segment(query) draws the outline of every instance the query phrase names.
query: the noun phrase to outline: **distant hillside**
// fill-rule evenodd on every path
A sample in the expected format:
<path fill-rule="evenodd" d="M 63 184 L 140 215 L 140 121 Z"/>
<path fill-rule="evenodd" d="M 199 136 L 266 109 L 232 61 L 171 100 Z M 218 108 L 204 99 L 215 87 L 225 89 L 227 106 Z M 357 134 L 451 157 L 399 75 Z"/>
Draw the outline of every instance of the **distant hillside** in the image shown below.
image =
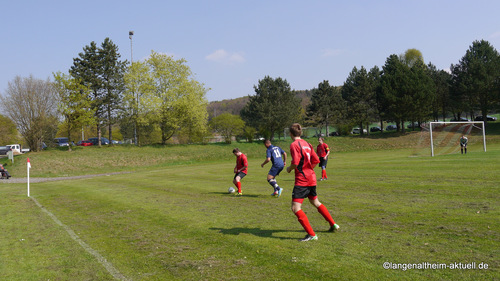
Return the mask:
<path fill-rule="evenodd" d="M 207 107 L 208 114 L 210 119 L 214 117 L 224 113 L 230 113 L 235 115 L 239 115 L 241 110 L 246 104 L 250 98 L 247 96 L 244 97 L 237 98 L 235 99 L 231 99 L 219 101 L 210 102 Z"/>
<path fill-rule="evenodd" d="M 208 104 L 207 109 L 209 115 L 209 119 L 215 116 L 217 116 L 223 113 L 230 113 L 235 115 L 239 115 L 241 110 L 246 104 L 249 100 L 249 96 L 241 97 L 240 98 L 230 99 L 219 101 L 213 101 Z M 310 90 L 300 90 L 298 91 L 294 91 L 297 97 L 301 98 L 301 104 L 305 112 L 306 108 L 310 101 L 312 93 Z"/>
<path fill-rule="evenodd" d="M 312 94 L 312 91 L 310 90 L 297 90 L 296 92 L 295 90 L 296 96 L 300 98 L 302 102 L 301 103 L 303 110 L 304 108 L 304 112 L 305 112 L 310 102 Z"/>

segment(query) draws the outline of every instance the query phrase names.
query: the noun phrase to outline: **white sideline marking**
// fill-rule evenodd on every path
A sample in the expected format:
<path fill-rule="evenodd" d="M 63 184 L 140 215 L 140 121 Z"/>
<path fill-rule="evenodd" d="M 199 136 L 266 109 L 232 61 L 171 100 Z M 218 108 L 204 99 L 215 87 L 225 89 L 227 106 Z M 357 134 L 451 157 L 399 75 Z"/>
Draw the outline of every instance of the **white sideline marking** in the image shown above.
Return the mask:
<path fill-rule="evenodd" d="M 107 270 L 115 279 L 122 280 L 130 280 L 123 275 L 109 262 L 101 255 L 82 240 L 79 237 L 72 229 L 64 224 L 53 214 L 41 205 L 34 197 L 30 197 L 42 211 L 49 215 L 53 219 L 55 223 L 63 227 L 73 240 L 79 243 L 87 252 L 95 257 L 101 265 L 103 265 Z"/>

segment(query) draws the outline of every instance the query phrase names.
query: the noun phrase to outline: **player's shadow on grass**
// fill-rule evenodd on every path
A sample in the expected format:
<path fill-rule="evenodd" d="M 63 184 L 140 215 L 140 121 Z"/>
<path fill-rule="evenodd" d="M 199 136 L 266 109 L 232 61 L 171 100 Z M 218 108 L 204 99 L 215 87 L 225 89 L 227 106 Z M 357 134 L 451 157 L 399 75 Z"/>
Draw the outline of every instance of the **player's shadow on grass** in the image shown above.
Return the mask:
<path fill-rule="evenodd" d="M 285 237 L 281 237 L 273 235 L 276 233 L 289 232 L 302 232 L 304 231 L 296 230 L 275 230 L 256 228 L 242 228 L 236 227 L 234 228 L 210 228 L 210 230 L 214 230 L 218 231 L 223 234 L 228 235 L 238 235 L 242 233 L 251 234 L 256 236 L 268 238 L 272 238 L 284 240 L 295 240 L 299 238 Z"/>
<path fill-rule="evenodd" d="M 261 197 L 261 195 L 254 195 L 244 194 L 240 197 L 235 195 L 236 194 L 230 194 L 227 192 L 210 192 L 207 194 L 216 194 L 232 197 L 238 198 L 249 197 Z M 271 196 L 266 196 L 269 197 Z"/>

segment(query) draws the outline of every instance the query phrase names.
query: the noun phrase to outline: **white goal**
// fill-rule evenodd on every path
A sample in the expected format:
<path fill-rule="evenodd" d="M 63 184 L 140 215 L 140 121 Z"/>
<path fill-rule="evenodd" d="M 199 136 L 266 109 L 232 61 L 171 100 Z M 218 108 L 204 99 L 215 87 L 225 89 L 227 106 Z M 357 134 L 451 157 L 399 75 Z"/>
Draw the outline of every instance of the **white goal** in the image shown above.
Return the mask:
<path fill-rule="evenodd" d="M 474 137 L 474 140 L 479 140 L 475 142 L 479 142 L 482 138 L 482 143 L 484 152 L 486 152 L 486 148 L 485 127 L 483 121 L 466 121 L 462 122 L 429 122 L 429 127 L 431 151 L 431 156 L 435 156 L 435 149 L 445 146 L 446 147 L 458 147 L 458 139 L 462 134 L 469 138 L 469 145 L 471 142 L 471 138 Z"/>

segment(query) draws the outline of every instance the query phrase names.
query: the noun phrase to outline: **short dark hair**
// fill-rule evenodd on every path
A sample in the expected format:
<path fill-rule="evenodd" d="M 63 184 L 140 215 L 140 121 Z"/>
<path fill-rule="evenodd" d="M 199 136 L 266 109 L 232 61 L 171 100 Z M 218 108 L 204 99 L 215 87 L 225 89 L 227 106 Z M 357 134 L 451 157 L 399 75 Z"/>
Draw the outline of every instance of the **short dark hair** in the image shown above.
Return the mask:
<path fill-rule="evenodd" d="M 302 128 L 300 124 L 299 123 L 295 123 L 291 125 L 289 129 L 292 136 L 296 137 L 300 137 L 302 134 Z"/>
<path fill-rule="evenodd" d="M 233 153 L 241 152 L 240 151 L 238 148 L 234 148 L 233 151 Z"/>

